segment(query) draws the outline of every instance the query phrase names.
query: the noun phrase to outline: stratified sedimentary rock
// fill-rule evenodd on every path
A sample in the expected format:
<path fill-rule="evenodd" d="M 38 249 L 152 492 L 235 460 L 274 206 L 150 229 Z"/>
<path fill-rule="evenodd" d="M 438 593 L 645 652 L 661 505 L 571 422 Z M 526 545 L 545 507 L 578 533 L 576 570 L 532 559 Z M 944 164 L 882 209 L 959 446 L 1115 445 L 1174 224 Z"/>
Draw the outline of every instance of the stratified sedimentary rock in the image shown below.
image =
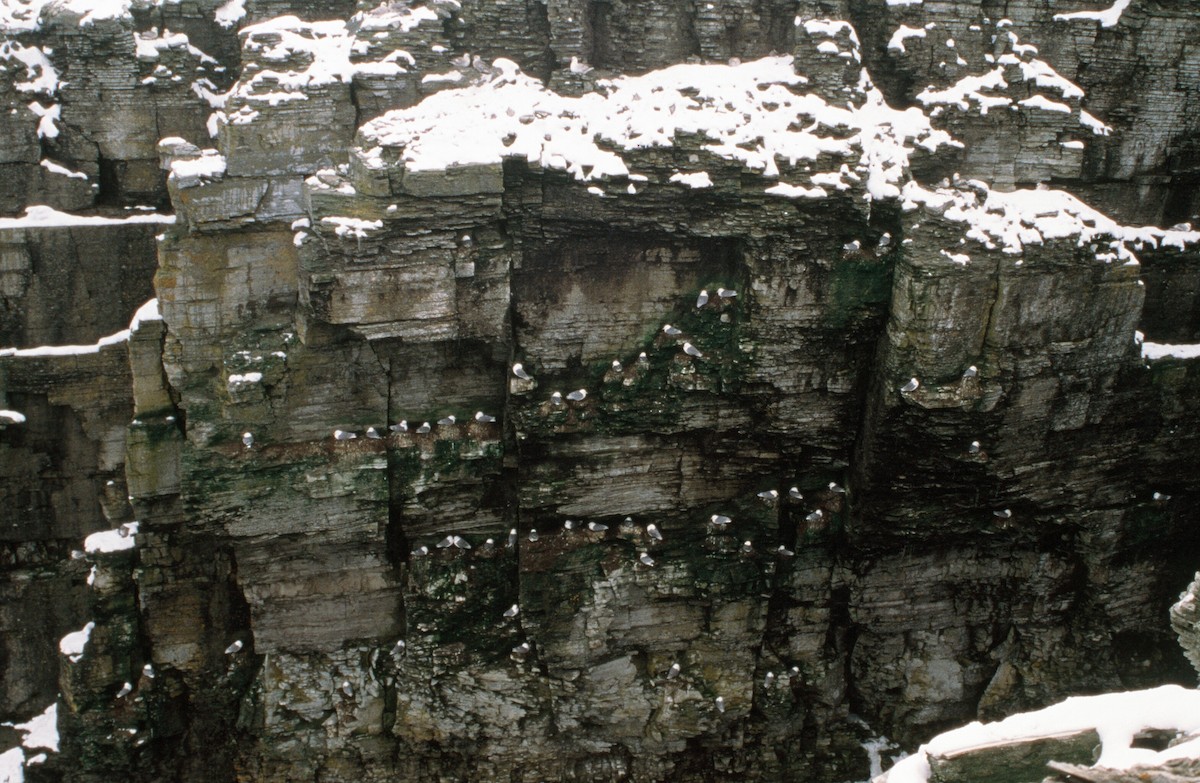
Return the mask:
<path fill-rule="evenodd" d="M 349 5 L 232 0 L 93 8 L 81 2 L 6 5 L 0 67 L 0 291 L 0 431 L 0 494 L 21 518 L 5 525 L 4 712 L 24 720 L 57 699 L 62 751 L 26 771 L 42 780 L 844 780 L 865 777 L 880 734 L 912 745 L 951 725 L 1043 706 L 1067 695 L 1191 680 L 1164 613 L 1195 565 L 1200 376 L 1200 231 L 1193 231 L 1197 92 L 1200 26 L 1189 7 L 1158 3 L 980 3 L 436 1 Z"/>

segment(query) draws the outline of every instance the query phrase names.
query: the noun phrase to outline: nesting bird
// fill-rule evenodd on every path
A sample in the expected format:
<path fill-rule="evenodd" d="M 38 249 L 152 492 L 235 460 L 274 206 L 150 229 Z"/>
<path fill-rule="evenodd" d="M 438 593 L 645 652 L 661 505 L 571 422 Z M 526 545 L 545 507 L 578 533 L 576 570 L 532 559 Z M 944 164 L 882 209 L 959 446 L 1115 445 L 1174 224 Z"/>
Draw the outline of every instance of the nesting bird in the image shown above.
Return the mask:
<path fill-rule="evenodd" d="M 828 485 L 829 491 L 836 494 L 845 494 L 846 490 L 835 482 L 831 481 Z"/>
<path fill-rule="evenodd" d="M 612 371 L 616 372 L 620 372 L 623 370 L 623 366 L 619 360 L 612 360 L 611 367 Z"/>
<path fill-rule="evenodd" d="M 587 525 L 589 531 L 596 533 L 600 533 L 605 532 L 608 528 L 608 526 L 604 524 L 595 522 L 588 522 Z"/>
<path fill-rule="evenodd" d="M 1155 491 L 1152 496 L 1153 500 L 1160 502 L 1164 502 L 1170 500 L 1171 496 L 1167 494 L 1161 492 Z"/>
<path fill-rule="evenodd" d="M 639 561 L 644 565 L 648 567 L 653 567 L 655 563 L 654 559 L 646 552 L 641 552 L 639 555 Z"/>
<path fill-rule="evenodd" d="M 703 353 L 689 342 L 684 342 L 683 347 L 684 354 L 696 358 L 703 358 Z"/>
<path fill-rule="evenodd" d="M 979 441 L 972 441 L 969 445 L 968 449 L 968 453 L 973 455 L 979 453 L 981 449 L 981 445 Z"/>
<path fill-rule="evenodd" d="M 356 439 L 357 437 L 356 433 L 338 429 L 334 431 L 334 438 L 338 441 L 346 441 Z"/>
<path fill-rule="evenodd" d="M 646 528 L 647 532 L 651 539 L 658 541 L 663 541 L 663 535 L 655 523 L 649 523 Z"/>
<path fill-rule="evenodd" d="M 236 640 L 227 647 L 224 652 L 227 655 L 232 655 L 242 651 L 244 644 L 240 639 Z"/>
<path fill-rule="evenodd" d="M 852 253 L 861 250 L 861 242 L 858 240 L 854 240 L 850 242 L 843 245 L 843 251 L 847 253 Z"/>
<path fill-rule="evenodd" d="M 539 535 L 536 529 L 530 529 L 528 536 L 528 540 L 531 542 L 535 542 L 539 540 Z"/>
<path fill-rule="evenodd" d="M 420 557 L 428 555 L 430 550 L 427 546 L 422 545 L 413 550 L 411 554 L 416 557 Z"/>
<path fill-rule="evenodd" d="M 375 427 L 372 426 L 367 428 L 366 434 L 367 439 L 381 439 L 381 436 Z"/>
<path fill-rule="evenodd" d="M 401 639 L 396 642 L 391 651 L 391 655 L 394 657 L 398 657 L 404 655 L 406 651 L 406 644 L 405 640 Z"/>
<path fill-rule="evenodd" d="M 783 557 L 791 557 L 795 555 L 795 552 L 789 549 L 784 545 L 781 544 L 777 549 L 778 554 Z"/>
<path fill-rule="evenodd" d="M 1011 518 L 1012 514 L 1011 510 L 1007 508 L 1000 510 L 994 510 L 993 513 L 994 516 L 999 519 L 1007 519 Z"/>
<path fill-rule="evenodd" d="M 717 527 L 722 528 L 730 524 L 732 520 L 729 516 L 714 514 L 710 518 L 711 524 Z"/>
<path fill-rule="evenodd" d="M 789 489 L 788 495 L 790 499 L 795 500 L 802 500 L 803 496 L 801 492 L 798 487 L 794 486 Z"/>
<path fill-rule="evenodd" d="M 587 397 L 587 393 L 586 389 L 582 388 L 571 392 L 566 395 L 567 399 L 574 402 L 578 402 L 582 401 Z"/>
<path fill-rule="evenodd" d="M 661 331 L 668 336 L 674 337 L 683 333 L 681 331 L 670 324 L 666 324 Z"/>
<path fill-rule="evenodd" d="M 416 428 L 416 433 L 421 434 L 427 434 L 431 432 L 432 427 L 428 421 L 426 421 Z"/>
<path fill-rule="evenodd" d="M 724 698 L 719 696 L 715 700 L 715 705 L 719 713 L 724 713 L 726 708 Z"/>
<path fill-rule="evenodd" d="M 473 419 L 478 423 L 483 424 L 493 423 L 497 421 L 496 417 L 485 413 L 481 411 L 477 411 Z"/>
<path fill-rule="evenodd" d="M 143 666 L 142 671 L 142 675 L 149 679 L 154 679 L 156 675 L 153 665 L 148 663 Z"/>
<path fill-rule="evenodd" d="M 509 532 L 507 540 L 507 546 L 511 548 L 516 546 L 518 533 L 516 528 L 512 528 Z"/>
<path fill-rule="evenodd" d="M 910 393 L 914 391 L 919 387 L 920 383 L 917 378 L 913 377 L 907 383 L 900 387 L 900 391 L 903 393 Z"/>
<path fill-rule="evenodd" d="M 971 364 L 963 374 L 962 378 L 972 378 L 977 376 L 978 372 L 977 367 Z"/>
<path fill-rule="evenodd" d="M 760 499 L 770 502 L 776 500 L 778 497 L 778 491 L 774 489 L 760 491 L 757 495 Z"/>
<path fill-rule="evenodd" d="M 249 449 L 253 447 L 254 439 L 252 432 L 246 431 L 242 435 L 241 441 L 245 448 Z"/>
<path fill-rule="evenodd" d="M 719 297 L 728 299 L 730 298 L 734 298 L 738 295 L 736 290 L 729 289 L 723 288 L 718 288 L 717 293 Z"/>
<path fill-rule="evenodd" d="M 132 684 L 129 682 L 125 682 L 120 690 L 116 693 L 116 698 L 120 699 L 126 697 L 132 692 L 133 688 Z"/>
<path fill-rule="evenodd" d="M 353 697 L 354 693 L 353 685 L 347 680 L 343 680 L 340 686 L 340 689 L 345 696 L 349 697 Z"/>
<path fill-rule="evenodd" d="M 456 417 L 453 415 L 449 415 L 445 417 L 438 420 L 438 426 L 448 426 L 456 424 Z"/>
<path fill-rule="evenodd" d="M 511 649 L 511 656 L 516 659 L 521 659 L 528 655 L 531 649 L 529 642 L 523 642 Z"/>
<path fill-rule="evenodd" d="M 515 363 L 512 367 L 512 372 L 514 376 L 522 380 L 531 381 L 533 379 L 523 367 L 522 363 Z"/>
<path fill-rule="evenodd" d="M 520 613 L 519 605 L 514 603 L 509 609 L 505 611 L 503 616 L 508 619 L 516 617 Z"/>
<path fill-rule="evenodd" d="M 393 432 L 408 432 L 408 424 L 406 420 L 403 420 L 398 423 L 389 426 L 389 430 Z"/>
<path fill-rule="evenodd" d="M 563 397 L 561 393 L 556 391 L 551 394 L 550 400 L 551 404 L 557 406 L 561 406 L 563 403 Z"/>
<path fill-rule="evenodd" d="M 674 662 L 668 670 L 665 677 L 669 680 L 676 678 L 681 672 L 681 666 L 678 662 Z"/>
<path fill-rule="evenodd" d="M 696 303 L 696 308 L 702 308 L 708 303 L 709 299 L 709 295 L 707 290 L 701 290 L 697 298 Z"/>
<path fill-rule="evenodd" d="M 581 75 L 585 75 L 589 73 L 594 69 L 590 66 L 578 60 L 578 58 L 573 56 L 570 62 L 569 69 L 572 74 Z"/>
<path fill-rule="evenodd" d="M 742 545 L 741 550 L 744 554 L 749 554 L 753 552 L 753 543 L 749 540 L 745 540 Z"/>
<path fill-rule="evenodd" d="M 805 516 L 805 521 L 809 523 L 814 523 L 818 522 L 822 520 L 824 515 L 822 509 L 816 509 L 816 510 Z"/>

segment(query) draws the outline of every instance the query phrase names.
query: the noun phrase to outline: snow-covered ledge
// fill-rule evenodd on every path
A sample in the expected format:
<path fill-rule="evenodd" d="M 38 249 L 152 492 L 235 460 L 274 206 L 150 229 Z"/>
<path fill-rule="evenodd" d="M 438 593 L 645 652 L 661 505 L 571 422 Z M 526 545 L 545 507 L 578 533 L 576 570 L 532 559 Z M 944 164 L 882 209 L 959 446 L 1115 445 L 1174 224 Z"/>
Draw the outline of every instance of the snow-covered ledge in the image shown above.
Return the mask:
<path fill-rule="evenodd" d="M 931 773 L 930 757 L 960 756 L 973 752 L 1080 734 L 1093 731 L 1099 736 L 1102 750 L 1095 766 L 1123 770 L 1141 766 L 1154 767 L 1175 759 L 1200 758 L 1200 690 L 1168 685 L 1152 689 L 1072 698 L 1042 710 L 1016 714 L 998 722 L 986 723 L 975 722 L 939 735 L 875 779 L 872 783 L 928 783 Z M 1135 735 L 1146 730 L 1173 730 L 1188 739 L 1163 751 L 1132 747 Z"/>

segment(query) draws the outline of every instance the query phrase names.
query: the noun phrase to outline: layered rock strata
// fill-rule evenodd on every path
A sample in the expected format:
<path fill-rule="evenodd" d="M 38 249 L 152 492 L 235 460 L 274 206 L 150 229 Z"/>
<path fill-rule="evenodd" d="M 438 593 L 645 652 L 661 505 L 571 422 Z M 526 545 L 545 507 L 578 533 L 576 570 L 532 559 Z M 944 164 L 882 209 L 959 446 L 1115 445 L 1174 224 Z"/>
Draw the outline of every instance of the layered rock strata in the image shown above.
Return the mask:
<path fill-rule="evenodd" d="M 1102 14 L 985 3 L 718 3 L 437 2 L 346 8 L 332 21 L 311 6 L 245 3 L 161 5 L 101 19 L 62 3 L 11 21 L 4 165 L 22 176 L 3 209 L 171 206 L 176 222 L 132 223 L 123 208 L 99 241 L 34 209 L 0 227 L 7 352 L 0 352 L 0 427 L 2 486 L 31 520 L 12 529 L 5 707 L 24 717 L 54 698 L 55 684 L 33 671 L 60 654 L 62 752 L 29 773 L 70 780 L 711 780 L 844 780 L 867 775 L 869 736 L 913 742 L 949 725 L 1043 705 L 1067 694 L 1149 685 L 1188 677 L 1163 613 L 1195 563 L 1198 233 L 1172 223 L 1192 217 L 1193 91 L 1170 92 L 1197 71 L 1196 23 L 1188 10 L 1136 2 Z M 69 554 L 87 534 L 109 529 L 136 547 Z M 26 176 L 49 162 L 80 175 L 59 191 Z M 91 622 L 83 652 L 57 652 L 54 640 Z M 113 341 L 152 286 L 158 304 Z M 121 287 L 111 307 L 92 307 L 85 291 Z M 50 619 L 34 632 L 16 620 L 50 604 Z M 97 341 L 93 350 L 44 351 L 34 346 Z M 1136 75 L 1151 86 L 1136 101 L 1122 91 Z"/>

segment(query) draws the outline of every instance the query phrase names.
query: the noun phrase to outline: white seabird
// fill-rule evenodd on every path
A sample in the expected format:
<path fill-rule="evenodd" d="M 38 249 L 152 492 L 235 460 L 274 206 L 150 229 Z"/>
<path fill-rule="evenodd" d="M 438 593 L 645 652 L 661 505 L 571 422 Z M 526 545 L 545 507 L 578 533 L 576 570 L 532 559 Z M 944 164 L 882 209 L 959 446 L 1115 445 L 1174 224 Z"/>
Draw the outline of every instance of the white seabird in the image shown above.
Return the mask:
<path fill-rule="evenodd" d="M 611 364 L 611 369 L 615 372 L 620 372 L 624 369 L 620 361 L 614 359 Z"/>
<path fill-rule="evenodd" d="M 375 427 L 372 426 L 367 428 L 366 434 L 367 439 L 381 439 L 381 436 L 378 431 Z"/>
<path fill-rule="evenodd" d="M 751 540 L 745 540 L 742 545 L 741 550 L 744 553 L 748 554 L 753 552 L 753 545 Z"/>
<path fill-rule="evenodd" d="M 251 432 L 247 431 L 242 434 L 241 442 L 243 443 L 244 447 L 248 449 L 252 448 L 254 442 L 254 438 Z"/>
<path fill-rule="evenodd" d="M 775 501 L 778 497 L 778 491 L 774 489 L 760 491 L 757 495 L 760 499 L 767 501 Z"/>
<path fill-rule="evenodd" d="M 649 523 L 646 529 L 649 536 L 654 540 L 659 541 L 663 541 L 663 535 L 655 523 Z"/>
<path fill-rule="evenodd" d="M 464 550 L 468 550 L 472 548 L 471 544 L 463 537 L 455 534 L 452 538 L 453 547 Z"/>
<path fill-rule="evenodd" d="M 645 351 L 639 353 L 637 361 L 641 364 L 648 364 L 648 357 Z"/>
<path fill-rule="evenodd" d="M 800 490 L 795 485 L 789 489 L 789 498 L 796 500 L 802 500 L 803 496 Z"/>
<path fill-rule="evenodd" d="M 512 528 L 509 532 L 507 540 L 507 547 L 515 547 L 517 542 L 518 533 L 516 528 Z"/>
<path fill-rule="evenodd" d="M 561 406 L 563 403 L 563 398 L 561 392 L 556 391 L 551 394 L 550 400 L 551 404 L 557 406 Z"/>
<path fill-rule="evenodd" d="M 1155 491 L 1152 496 L 1153 500 L 1163 502 L 1170 500 L 1171 496 L 1167 494 L 1157 491 Z"/>
<path fill-rule="evenodd" d="M 569 70 L 572 74 L 581 75 L 585 75 L 589 73 L 593 70 L 592 66 L 580 61 L 577 57 L 573 56 L 571 59 L 569 66 Z"/>
<path fill-rule="evenodd" d="M 512 372 L 514 376 L 522 380 L 531 381 L 533 379 L 523 367 L 522 363 L 515 363 L 512 367 Z"/>
<path fill-rule="evenodd" d="M 456 67 L 463 68 L 469 67 L 471 63 L 471 54 L 468 52 L 452 59 L 451 64 Z"/>
<path fill-rule="evenodd" d="M 334 439 L 340 441 L 346 441 L 356 439 L 357 437 L 356 433 L 338 429 L 334 431 Z"/>
<path fill-rule="evenodd" d="M 536 529 L 530 529 L 528 536 L 528 540 L 531 542 L 535 542 L 539 540 L 539 535 Z"/>
<path fill-rule="evenodd" d="M 437 422 L 439 426 L 445 426 L 454 425 L 456 422 L 456 418 L 453 414 L 440 419 Z"/>
<path fill-rule="evenodd" d="M 406 644 L 405 640 L 401 639 L 396 642 L 391 651 L 392 656 L 399 656 L 404 654 L 406 650 Z"/>
<path fill-rule="evenodd" d="M 587 526 L 590 532 L 603 532 L 607 530 L 608 526 L 604 524 L 595 522 L 588 522 Z"/>
<path fill-rule="evenodd" d="M 722 288 L 718 288 L 717 295 L 722 298 L 735 298 L 738 294 L 736 290 Z"/>
<path fill-rule="evenodd" d="M 681 666 L 678 662 L 674 662 L 668 670 L 665 677 L 669 680 L 676 678 L 681 672 Z"/>
<path fill-rule="evenodd" d="M 805 521 L 811 523 L 818 522 L 822 520 L 824 515 L 822 509 L 816 509 L 816 510 L 805 516 Z"/>
<path fill-rule="evenodd" d="M 709 518 L 712 525 L 719 527 L 724 527 L 730 524 L 732 520 L 729 516 L 714 514 Z"/>
<path fill-rule="evenodd" d="M 644 565 L 648 567 L 653 567 L 655 563 L 654 559 L 646 552 L 641 552 L 639 555 L 639 561 Z"/>
<path fill-rule="evenodd" d="M 675 337 L 683 333 L 680 330 L 674 327 L 670 324 L 666 324 L 662 329 L 663 333 L 669 336 Z"/>
<path fill-rule="evenodd" d="M 993 514 L 996 518 L 1003 519 L 1007 519 L 1011 518 L 1012 514 L 1011 510 L 1007 508 L 1000 510 L 994 510 Z"/>
<path fill-rule="evenodd" d="M 403 420 L 396 424 L 390 425 L 389 430 L 396 432 L 408 432 L 408 424 L 406 420 Z"/>
<path fill-rule="evenodd" d="M 707 290 L 701 290 L 696 301 L 696 308 L 702 308 L 708 303 L 709 299 L 709 295 Z"/>
<path fill-rule="evenodd" d="M 914 391 L 919 387 L 920 383 L 917 378 L 913 377 L 907 383 L 900 387 L 900 391 L 903 393 L 910 393 Z"/>
<path fill-rule="evenodd" d="M 412 555 L 418 557 L 425 556 L 429 554 L 429 550 L 427 546 L 421 545 L 423 546 L 418 547 L 412 551 Z"/>
<path fill-rule="evenodd" d="M 481 411 L 477 411 L 474 417 L 475 421 L 482 424 L 493 423 L 497 421 L 496 417 L 485 413 Z"/>
<path fill-rule="evenodd" d="M 786 557 L 791 557 L 795 555 L 795 552 L 789 549 L 784 545 L 781 544 L 777 549 L 777 553 L 781 556 Z"/>
<path fill-rule="evenodd" d="M 511 655 L 517 658 L 522 658 L 527 655 L 531 649 L 531 645 L 526 641 L 512 648 Z"/>
<path fill-rule="evenodd" d="M 845 494 L 846 490 L 838 484 L 831 481 L 828 485 L 828 490 L 836 494 Z"/>
<path fill-rule="evenodd" d="M 232 655 L 241 651 L 244 645 L 242 641 L 239 639 L 230 644 L 224 651 L 226 655 Z"/>
<path fill-rule="evenodd" d="M 725 713 L 725 702 L 723 697 L 718 696 L 715 700 L 715 705 L 719 713 Z"/>
<path fill-rule="evenodd" d="M 978 372 L 977 367 L 971 364 L 963 374 L 962 378 L 972 378 L 977 376 Z"/>
<path fill-rule="evenodd" d="M 345 696 L 349 697 L 353 697 L 354 693 L 353 685 L 347 680 L 343 680 L 340 686 L 340 689 Z"/>
<path fill-rule="evenodd" d="M 129 682 L 125 682 L 120 690 L 117 693 L 115 697 L 119 699 L 128 696 L 132 692 L 133 688 L 132 684 Z"/>
<path fill-rule="evenodd" d="M 854 240 L 851 242 L 843 244 L 843 251 L 848 253 L 855 252 L 861 249 L 861 242 L 858 240 Z"/>
<path fill-rule="evenodd" d="M 416 433 L 421 434 L 427 434 L 431 432 L 432 428 L 429 422 L 425 421 L 416 429 Z"/>
<path fill-rule="evenodd" d="M 689 342 L 685 342 L 683 345 L 683 350 L 685 354 L 697 358 L 702 358 L 703 355 L 701 351 L 694 346 Z"/>
<path fill-rule="evenodd" d="M 978 454 L 981 449 L 981 445 L 979 441 L 972 441 L 968 448 L 968 454 Z"/>
<path fill-rule="evenodd" d="M 586 389 L 582 388 L 571 392 L 567 394 L 567 399 L 576 402 L 582 401 L 587 397 L 587 393 Z"/>
<path fill-rule="evenodd" d="M 153 679 L 156 675 L 153 665 L 148 663 L 143 666 L 142 670 L 142 674 L 149 679 Z"/>
<path fill-rule="evenodd" d="M 436 544 L 436 547 L 440 549 L 448 548 L 454 545 L 453 536 L 447 536 Z"/>
<path fill-rule="evenodd" d="M 515 617 L 519 614 L 520 610 L 518 604 L 514 603 L 509 609 L 504 612 L 504 617 L 510 619 Z"/>

